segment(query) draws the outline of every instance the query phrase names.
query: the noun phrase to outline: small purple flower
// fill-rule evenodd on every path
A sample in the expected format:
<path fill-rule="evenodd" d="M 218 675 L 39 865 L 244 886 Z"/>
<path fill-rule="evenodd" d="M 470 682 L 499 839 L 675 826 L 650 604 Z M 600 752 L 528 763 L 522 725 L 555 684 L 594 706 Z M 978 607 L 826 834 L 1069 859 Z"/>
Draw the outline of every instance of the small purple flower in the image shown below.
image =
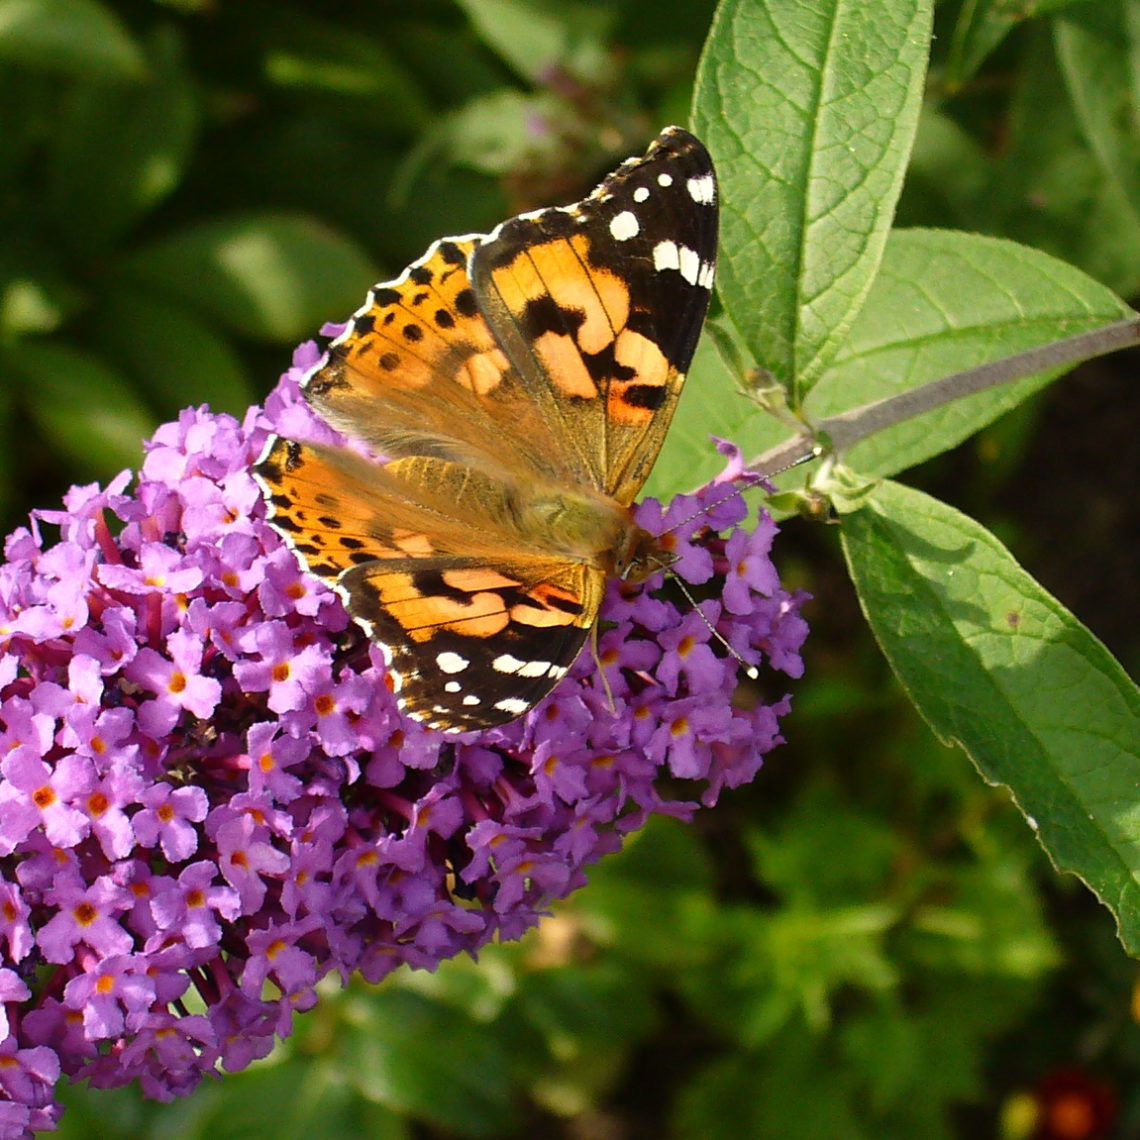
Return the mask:
<path fill-rule="evenodd" d="M 76 755 L 63 756 L 54 768 L 33 754 L 28 747 L 18 747 L 0 765 L 3 781 L 0 785 L 0 851 L 10 853 L 36 828 L 41 828 L 49 842 L 61 848 L 74 847 L 90 830 L 90 819 L 72 803 L 93 789 L 94 770 L 90 762 Z"/>
<path fill-rule="evenodd" d="M 689 693 L 711 692 L 724 686 L 725 658 L 714 651 L 712 640 L 720 607 L 718 603 L 707 601 L 690 613 L 674 628 L 662 632 L 658 640 L 665 651 L 656 670 L 656 678 L 670 694 L 677 694 L 683 681 Z"/>
<path fill-rule="evenodd" d="M 7 539 L 0 579 L 0 1006 L 0 1140 L 55 1125 L 54 1081 L 61 1075 L 106 1088 L 138 1080 L 146 1096 L 164 1100 L 190 1092 L 205 1073 L 238 1069 L 267 1054 L 328 973 L 379 980 L 401 965 L 432 968 L 448 957 L 525 933 L 556 898 L 582 885 L 586 868 L 656 813 L 684 819 L 752 776 L 775 744 L 788 699 L 743 709 L 732 702 L 741 660 L 799 676 L 803 597 L 782 591 L 768 556 L 775 528 L 765 514 L 750 524 L 738 486 L 750 480 L 737 451 L 723 445 L 730 464 L 723 479 L 667 505 L 643 502 L 635 515 L 676 558 L 670 571 L 699 594 L 697 610 L 660 574 L 638 591 L 612 582 L 602 609 L 597 644 L 531 716 L 479 736 L 444 737 L 398 715 L 380 647 L 365 643 L 335 593 L 305 573 L 268 525 L 251 469 L 270 430 L 311 439 L 335 439 L 298 394 L 297 379 L 320 355 L 305 344 L 279 388 L 243 421 L 192 409 L 154 433 L 138 481 L 71 489 L 61 510 L 40 512 Z"/>
<path fill-rule="evenodd" d="M 172 863 L 182 862 L 194 854 L 199 844 L 199 833 L 193 825 L 205 820 L 209 806 L 208 797 L 202 789 L 194 787 L 176 788 L 165 782 L 159 782 L 145 789 L 139 797 L 140 808 L 132 818 L 135 835 L 142 848 L 161 846 L 162 854 Z"/>
<path fill-rule="evenodd" d="M 741 615 L 751 612 L 756 594 L 767 598 L 778 594 L 780 588 L 778 576 L 770 559 L 771 546 L 778 528 L 770 518 L 762 518 L 753 531 L 735 530 L 725 544 L 725 558 L 727 565 L 724 594 L 724 604 L 731 613 Z"/>
<path fill-rule="evenodd" d="M 67 984 L 64 991 L 64 1005 L 82 1014 L 86 1036 L 93 1041 L 118 1038 L 141 1027 L 155 998 L 155 982 L 146 972 L 147 960 L 125 955 L 108 955 L 102 959 L 96 968 L 78 975 Z"/>
<path fill-rule="evenodd" d="M 43 896 L 58 912 L 38 931 L 37 940 L 46 961 L 63 964 L 71 960 L 76 945 L 83 944 L 99 956 L 129 953 L 133 945 L 131 936 L 118 921 L 118 915 L 129 907 L 130 893 L 114 884 L 108 876 L 101 876 L 88 887 L 71 867 L 65 867 L 56 878 L 55 884 Z"/>
<path fill-rule="evenodd" d="M 221 940 L 222 930 L 218 920 L 234 921 L 242 909 L 239 893 L 231 888 L 214 885 L 217 872 L 215 864 L 203 861 L 188 866 L 181 873 L 176 883 L 172 882 L 163 889 L 154 892 L 150 905 L 157 930 L 163 932 L 175 930 L 189 948 L 199 950 L 216 945 Z"/>
<path fill-rule="evenodd" d="M 162 736 L 170 732 L 185 710 L 200 719 L 209 718 L 221 697 L 221 686 L 217 680 L 202 675 L 203 646 L 191 629 L 180 629 L 169 634 L 164 653 L 147 647 L 140 650 L 125 672 L 127 679 L 135 682 L 155 695 L 155 699 L 142 704 L 139 710 L 139 724 L 150 736 Z"/>

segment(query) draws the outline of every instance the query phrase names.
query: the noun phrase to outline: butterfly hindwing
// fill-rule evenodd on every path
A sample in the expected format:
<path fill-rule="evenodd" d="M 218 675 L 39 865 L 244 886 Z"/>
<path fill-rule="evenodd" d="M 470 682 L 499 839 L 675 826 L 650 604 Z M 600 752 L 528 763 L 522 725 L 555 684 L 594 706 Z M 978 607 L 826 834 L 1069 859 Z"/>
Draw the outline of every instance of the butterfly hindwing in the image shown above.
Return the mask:
<path fill-rule="evenodd" d="M 399 700 L 433 727 L 457 730 L 489 727 L 516 719 L 540 701 L 568 671 L 593 625 L 604 588 L 604 578 L 590 566 L 506 556 L 492 569 L 482 559 L 407 559 L 397 562 L 378 562 L 352 570 L 340 580 L 356 619 L 385 647 L 390 666 L 398 681 Z"/>
<path fill-rule="evenodd" d="M 527 712 L 569 670 L 596 621 L 608 577 L 617 573 L 638 582 L 669 561 L 655 539 L 634 523 L 627 509 L 648 474 L 674 411 L 708 305 L 715 257 L 718 206 L 711 160 L 697 139 L 669 127 L 643 157 L 626 162 L 582 202 L 512 218 L 489 235 L 442 239 L 396 280 L 378 285 L 301 385 L 306 399 L 330 424 L 389 460 L 373 462 L 353 452 L 271 437 L 255 470 L 268 505 L 269 519 L 309 570 L 337 589 L 350 613 L 384 649 L 403 709 L 435 728 L 463 731 L 505 723 Z"/>

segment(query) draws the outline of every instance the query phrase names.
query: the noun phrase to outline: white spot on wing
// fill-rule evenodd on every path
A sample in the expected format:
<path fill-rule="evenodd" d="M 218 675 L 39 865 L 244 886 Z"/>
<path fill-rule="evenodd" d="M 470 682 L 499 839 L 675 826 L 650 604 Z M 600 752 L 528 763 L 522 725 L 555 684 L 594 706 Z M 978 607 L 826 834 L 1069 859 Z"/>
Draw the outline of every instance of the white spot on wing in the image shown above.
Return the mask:
<path fill-rule="evenodd" d="M 520 716 L 528 710 L 530 706 L 527 701 L 516 698 L 505 698 L 496 702 L 494 707 L 499 710 L 515 716 Z"/>
<path fill-rule="evenodd" d="M 547 661 L 531 661 L 524 664 L 519 671 L 520 675 L 526 677 L 537 677 L 546 676 L 551 666 L 551 662 Z"/>
<path fill-rule="evenodd" d="M 498 672 L 510 674 L 516 674 L 524 667 L 525 663 L 507 652 L 495 658 L 492 662 L 492 667 Z"/>
<path fill-rule="evenodd" d="M 657 177 L 658 184 L 662 187 L 668 187 L 672 185 L 673 179 L 671 175 L 667 173 L 662 173 Z"/>
<path fill-rule="evenodd" d="M 480 698 L 472 694 L 468 694 L 463 699 L 464 706 L 470 707 L 479 705 L 482 702 Z"/>
<path fill-rule="evenodd" d="M 691 285 L 697 285 L 701 267 L 699 255 L 694 250 L 681 246 L 679 271 L 684 279 Z"/>
<path fill-rule="evenodd" d="M 445 651 L 437 655 L 436 662 L 438 666 L 443 672 L 451 674 L 462 672 L 470 665 L 469 660 L 452 651 Z"/>
<path fill-rule="evenodd" d="M 688 192 L 695 203 L 705 205 L 711 204 L 715 201 L 716 193 L 716 188 L 714 179 L 711 173 L 707 173 L 700 176 L 690 178 L 687 183 Z"/>
<path fill-rule="evenodd" d="M 609 226 L 612 237 L 619 242 L 628 240 L 636 236 L 640 229 L 636 215 L 629 211 L 624 211 L 615 216 L 611 221 Z"/>
<path fill-rule="evenodd" d="M 457 693 L 462 691 L 462 685 L 457 681 L 449 681 L 444 685 L 445 691 L 452 693 Z"/>
<path fill-rule="evenodd" d="M 657 271 L 662 271 L 668 269 L 680 269 L 679 251 L 677 245 L 671 241 L 662 241 L 655 246 L 653 252 L 654 266 Z"/>
<path fill-rule="evenodd" d="M 650 196 L 650 191 L 648 187 L 640 186 L 634 190 L 633 197 L 634 201 L 638 203 L 644 203 Z"/>
<path fill-rule="evenodd" d="M 654 266 L 657 271 L 676 270 L 691 285 L 711 289 L 716 265 L 711 262 L 702 262 L 696 251 L 684 246 L 679 246 L 671 241 L 662 241 L 655 246 L 653 252 Z"/>

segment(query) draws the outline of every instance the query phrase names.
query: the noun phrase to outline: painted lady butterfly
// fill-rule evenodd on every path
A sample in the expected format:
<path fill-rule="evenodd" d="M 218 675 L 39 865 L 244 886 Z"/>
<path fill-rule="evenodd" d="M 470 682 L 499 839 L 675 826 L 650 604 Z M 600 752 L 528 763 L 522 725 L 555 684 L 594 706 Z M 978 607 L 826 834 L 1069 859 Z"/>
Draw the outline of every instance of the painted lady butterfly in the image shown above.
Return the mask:
<path fill-rule="evenodd" d="M 309 571 L 336 588 L 353 618 L 383 647 L 403 710 L 434 728 L 458 732 L 506 723 L 530 710 L 570 668 L 595 624 L 609 577 L 641 582 L 672 561 L 657 539 L 632 521 L 630 508 L 661 447 L 703 324 L 713 280 L 718 223 L 716 182 L 709 154 L 695 137 L 676 127 L 665 129 L 643 157 L 629 160 L 579 203 L 524 214 L 504 222 L 490 234 L 439 240 L 395 281 L 377 285 L 301 386 L 306 399 L 332 426 L 389 460 L 372 463 L 352 452 L 271 437 L 255 469 L 268 504 L 269 519 Z"/>

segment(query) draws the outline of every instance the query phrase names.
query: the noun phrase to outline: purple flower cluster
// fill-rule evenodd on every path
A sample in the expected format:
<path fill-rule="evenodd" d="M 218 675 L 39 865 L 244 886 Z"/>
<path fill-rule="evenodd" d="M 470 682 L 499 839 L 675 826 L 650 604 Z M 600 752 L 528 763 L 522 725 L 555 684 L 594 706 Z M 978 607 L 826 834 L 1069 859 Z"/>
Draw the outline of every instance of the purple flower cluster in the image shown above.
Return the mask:
<path fill-rule="evenodd" d="M 777 735 L 787 697 L 771 706 L 737 689 L 737 662 L 710 631 L 715 628 L 743 660 L 800 675 L 801 599 L 782 590 L 768 556 L 775 527 L 765 514 L 750 529 L 738 528 L 748 510 L 725 480 L 662 507 L 644 502 L 637 521 L 675 541 L 676 573 L 698 592 L 700 613 L 656 582 L 634 593 L 615 583 L 604 606 L 597 664 L 589 652 L 529 719 L 480 735 L 442 736 L 397 715 L 379 649 L 363 640 L 333 593 L 303 572 L 269 526 L 250 469 L 270 430 L 303 435 L 314 426 L 295 384 L 317 350 L 309 345 L 267 403 L 243 421 L 193 410 L 156 432 L 133 492 L 125 474 L 106 487 L 74 488 L 60 511 L 41 511 L 8 538 L 0 574 L 0 979 L 0 1140 L 54 1127 L 60 1111 L 52 1088 L 62 1073 L 107 1088 L 139 1079 L 146 1095 L 165 1100 L 190 1091 L 206 1071 L 241 1069 L 290 1031 L 293 1012 L 313 1006 L 317 980 L 332 971 L 378 980 L 402 963 L 429 968 L 495 938 L 517 939 L 555 899 L 584 883 L 583 870 L 656 811 L 684 817 L 753 776 Z"/>

